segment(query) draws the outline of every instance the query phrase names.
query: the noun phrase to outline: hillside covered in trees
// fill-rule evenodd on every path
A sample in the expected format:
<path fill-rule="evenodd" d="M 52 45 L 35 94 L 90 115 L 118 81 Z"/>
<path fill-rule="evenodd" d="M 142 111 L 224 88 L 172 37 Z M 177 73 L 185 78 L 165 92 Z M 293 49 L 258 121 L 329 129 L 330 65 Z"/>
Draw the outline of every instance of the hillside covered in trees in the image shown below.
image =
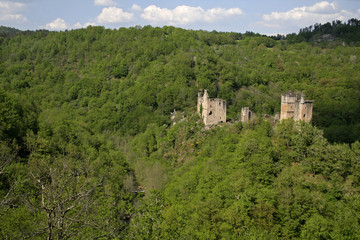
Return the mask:
<path fill-rule="evenodd" d="M 63 32 L 23 31 L 4 27 L 0 29 L 0 239 L 274 239 L 360 239 L 360 79 L 359 75 L 360 63 L 359 20 L 353 19 L 346 23 L 336 22 L 307 28 L 284 37 L 268 37 L 248 32 L 244 34 L 187 30 L 171 27 L 156 28 L 149 26 L 109 30 L 102 27 L 91 27 Z M 288 120 L 274 125 L 263 118 L 263 114 L 272 115 L 280 111 L 280 95 L 289 90 L 305 93 L 308 99 L 314 100 L 314 114 L 312 124 Z M 227 122 L 206 132 L 196 112 L 197 91 L 208 88 L 210 96 L 225 99 L 228 105 Z M 247 105 L 258 117 L 247 124 L 239 122 L 241 109 Z M 174 109 L 185 114 L 185 121 L 172 125 L 170 114 Z"/>

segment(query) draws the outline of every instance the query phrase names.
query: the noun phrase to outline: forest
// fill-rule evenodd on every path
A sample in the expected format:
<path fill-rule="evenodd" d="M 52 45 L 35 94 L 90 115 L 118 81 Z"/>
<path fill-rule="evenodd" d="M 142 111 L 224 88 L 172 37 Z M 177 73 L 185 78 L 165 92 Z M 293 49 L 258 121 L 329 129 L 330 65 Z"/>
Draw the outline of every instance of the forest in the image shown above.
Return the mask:
<path fill-rule="evenodd" d="M 181 29 L 169 26 L 160 27 L 142 26 L 113 29 L 93 25 L 83 29 L 55 32 L 45 30 L 25 31 L 0 26 L 0 239 L 360 239 L 360 20 L 352 19 L 347 22 L 336 21 L 325 24 L 316 24 L 293 34 L 269 37 L 252 32 L 240 33 Z M 307 99 L 315 100 L 312 123 L 289 120 L 273 123 L 266 118 L 280 112 L 280 95 L 288 90 L 305 93 Z M 207 130 L 196 112 L 197 92 L 206 88 L 212 98 L 221 98 L 227 101 L 227 122 Z M 257 115 L 249 123 L 240 122 L 241 108 L 247 106 Z M 174 109 L 186 117 L 174 125 L 169 116 Z"/>

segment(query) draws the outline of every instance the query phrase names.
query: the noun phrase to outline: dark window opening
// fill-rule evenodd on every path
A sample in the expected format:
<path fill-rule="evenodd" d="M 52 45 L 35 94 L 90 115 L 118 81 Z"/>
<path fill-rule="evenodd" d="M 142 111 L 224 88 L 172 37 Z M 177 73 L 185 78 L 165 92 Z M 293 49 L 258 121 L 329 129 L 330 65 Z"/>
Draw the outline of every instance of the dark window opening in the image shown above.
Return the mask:
<path fill-rule="evenodd" d="M 305 119 L 306 114 L 304 114 L 303 116 Z"/>
<path fill-rule="evenodd" d="M 212 115 L 212 111 L 211 112 L 210 110 L 209 115 Z"/>

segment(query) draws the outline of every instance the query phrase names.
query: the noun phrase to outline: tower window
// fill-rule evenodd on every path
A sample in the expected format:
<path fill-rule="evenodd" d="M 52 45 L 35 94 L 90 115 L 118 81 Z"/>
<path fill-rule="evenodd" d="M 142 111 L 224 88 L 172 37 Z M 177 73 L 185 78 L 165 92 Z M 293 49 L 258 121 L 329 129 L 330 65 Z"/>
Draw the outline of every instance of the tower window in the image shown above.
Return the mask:
<path fill-rule="evenodd" d="M 210 110 L 209 115 L 212 115 L 212 111 L 211 112 Z"/>

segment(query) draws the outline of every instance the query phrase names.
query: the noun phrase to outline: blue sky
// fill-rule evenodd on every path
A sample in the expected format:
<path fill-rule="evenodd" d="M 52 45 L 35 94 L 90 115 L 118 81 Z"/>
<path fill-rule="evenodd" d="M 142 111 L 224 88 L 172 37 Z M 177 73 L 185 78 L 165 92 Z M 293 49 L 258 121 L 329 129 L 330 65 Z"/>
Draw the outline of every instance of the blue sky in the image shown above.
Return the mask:
<path fill-rule="evenodd" d="M 285 34 L 299 31 L 299 29 L 318 23 L 324 23 L 334 20 L 346 21 L 351 18 L 360 18 L 360 0 L 323 1 L 305 0 L 289 0 L 285 1 L 275 0 L 270 1 L 262 0 L 245 1 L 241 0 L 202 0 L 198 1 L 190 0 L 158 0 L 154 1 L 138 0 L 133 1 L 115 0 L 0 0 L 0 25 L 10 26 L 24 30 L 28 29 L 32 30 L 39 29 L 60 30 L 81 28 L 90 25 L 99 25 L 111 28 L 128 27 L 138 25 L 146 25 L 159 26 L 170 25 L 187 29 L 195 29 L 242 32 L 249 31 L 258 32 L 264 34 Z"/>

